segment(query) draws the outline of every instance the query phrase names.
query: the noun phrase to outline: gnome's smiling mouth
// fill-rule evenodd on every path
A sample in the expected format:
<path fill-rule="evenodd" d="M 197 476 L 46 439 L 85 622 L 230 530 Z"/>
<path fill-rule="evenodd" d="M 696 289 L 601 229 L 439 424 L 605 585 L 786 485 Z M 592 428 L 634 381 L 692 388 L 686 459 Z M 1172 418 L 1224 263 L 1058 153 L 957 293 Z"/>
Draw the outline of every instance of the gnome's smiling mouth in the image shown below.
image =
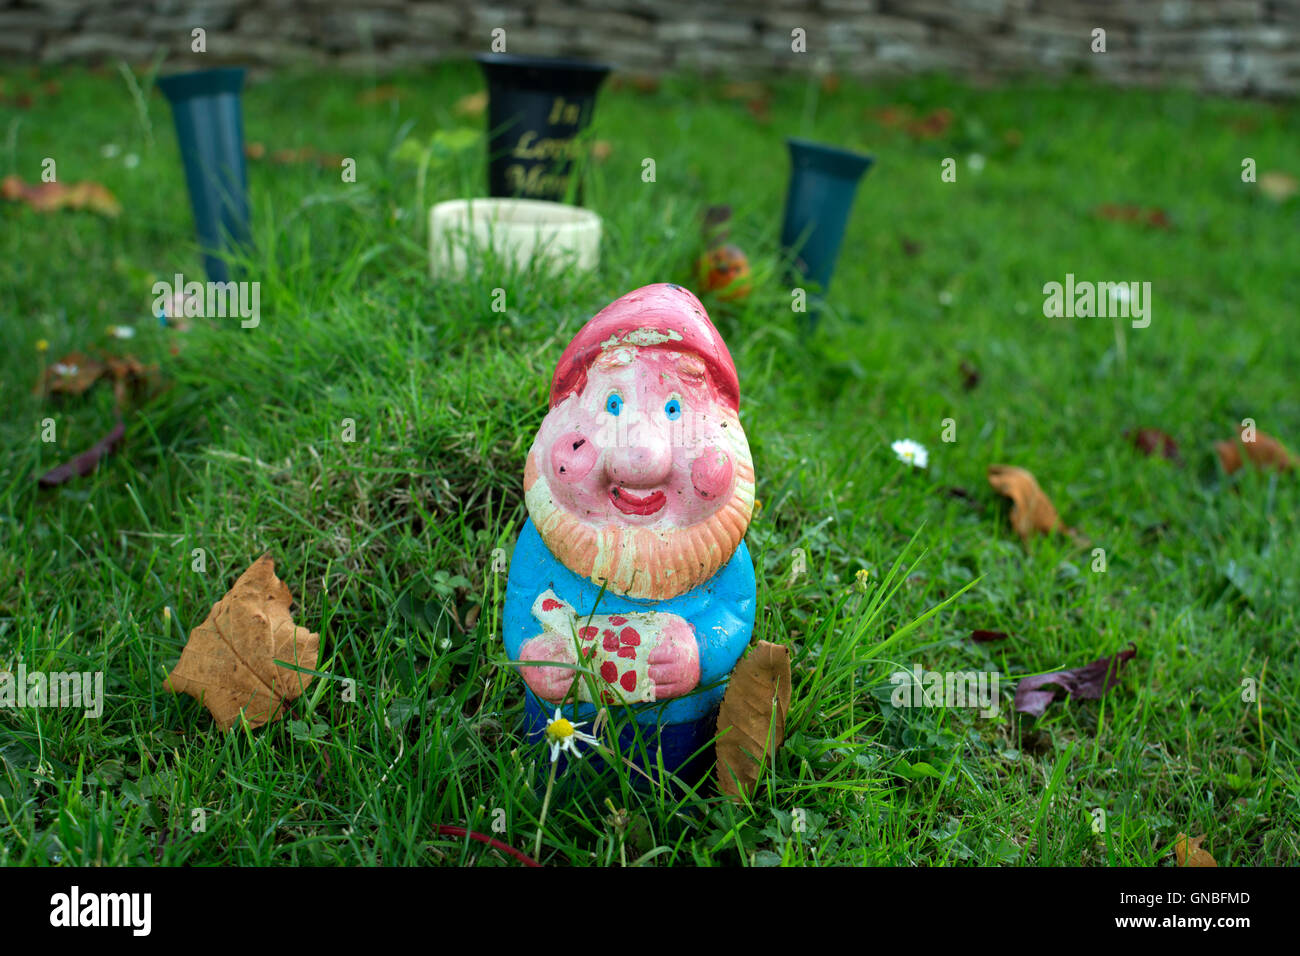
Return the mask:
<path fill-rule="evenodd" d="M 616 508 L 626 514 L 633 515 L 648 515 L 653 514 L 662 508 L 666 501 L 666 495 L 661 491 L 656 491 L 645 497 L 640 497 L 632 494 L 626 490 L 615 486 L 610 490 L 610 498 Z"/>

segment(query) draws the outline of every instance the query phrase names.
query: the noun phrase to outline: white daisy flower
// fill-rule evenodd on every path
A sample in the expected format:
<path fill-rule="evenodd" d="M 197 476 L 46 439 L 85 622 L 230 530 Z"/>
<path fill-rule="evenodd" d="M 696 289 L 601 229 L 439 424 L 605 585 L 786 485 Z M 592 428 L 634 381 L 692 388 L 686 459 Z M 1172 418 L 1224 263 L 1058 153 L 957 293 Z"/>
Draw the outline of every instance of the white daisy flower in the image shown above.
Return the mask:
<path fill-rule="evenodd" d="M 978 174 L 984 169 L 986 161 L 984 155 L 977 153 L 972 153 L 967 158 L 968 168 L 973 172 Z"/>
<path fill-rule="evenodd" d="M 557 706 L 553 717 L 547 724 L 545 732 L 551 751 L 552 764 L 556 761 L 561 750 L 567 750 L 575 756 L 581 756 L 575 745 L 575 740 L 591 746 L 598 746 L 599 741 L 591 735 L 577 730 L 576 727 L 581 726 L 586 722 L 575 724 L 562 716 L 561 709 Z"/>
<path fill-rule="evenodd" d="M 133 327 L 125 325 L 114 325 L 107 327 L 107 333 L 111 336 L 118 339 L 129 339 L 134 337 L 136 331 Z"/>
<path fill-rule="evenodd" d="M 102 144 L 100 151 L 101 156 L 108 159 L 115 158 L 120 152 L 120 148 L 117 144 L 111 143 Z"/>
<path fill-rule="evenodd" d="M 914 467 L 925 469 L 928 464 L 928 451 L 916 441 L 908 439 L 891 442 L 891 448 L 899 460 Z"/>
<path fill-rule="evenodd" d="M 941 290 L 938 294 L 938 300 L 941 305 L 946 307 L 951 305 L 953 301 L 953 294 L 948 290 Z"/>
<path fill-rule="evenodd" d="M 126 168 L 131 169 L 136 168 L 139 164 L 140 160 L 138 155 L 134 153 L 127 153 L 123 158 L 123 163 Z"/>

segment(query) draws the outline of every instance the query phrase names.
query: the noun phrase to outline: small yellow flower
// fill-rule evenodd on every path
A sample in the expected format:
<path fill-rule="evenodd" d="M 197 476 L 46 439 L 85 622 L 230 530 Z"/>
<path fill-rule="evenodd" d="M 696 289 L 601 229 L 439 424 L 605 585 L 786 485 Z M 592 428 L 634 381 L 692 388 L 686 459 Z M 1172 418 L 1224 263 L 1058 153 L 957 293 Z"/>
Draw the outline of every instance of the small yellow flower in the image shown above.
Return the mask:
<path fill-rule="evenodd" d="M 48 351 L 49 345 L 48 341 L 43 338 L 36 341 L 36 348 L 38 352 L 44 352 Z"/>
<path fill-rule="evenodd" d="M 596 747 L 600 742 L 592 735 L 576 730 L 586 722 L 575 724 L 563 716 L 557 705 L 553 718 L 548 722 L 545 733 L 551 749 L 551 761 L 555 763 L 561 750 L 567 750 L 575 756 L 581 756 L 574 743 L 581 742 Z"/>
<path fill-rule="evenodd" d="M 871 573 L 870 569 L 864 568 L 857 571 L 856 576 L 856 585 L 859 591 L 866 591 L 870 584 Z"/>

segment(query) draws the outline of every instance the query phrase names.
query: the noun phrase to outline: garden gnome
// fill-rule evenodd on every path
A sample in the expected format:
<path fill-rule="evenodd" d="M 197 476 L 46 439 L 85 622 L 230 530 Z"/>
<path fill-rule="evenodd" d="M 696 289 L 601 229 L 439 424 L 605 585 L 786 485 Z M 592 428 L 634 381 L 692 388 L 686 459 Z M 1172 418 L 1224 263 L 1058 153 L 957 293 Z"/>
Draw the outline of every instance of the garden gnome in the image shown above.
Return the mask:
<path fill-rule="evenodd" d="M 590 721 L 600 707 L 634 709 L 618 745 L 640 765 L 655 766 L 657 748 L 668 771 L 693 774 L 711 762 L 716 713 L 727 679 L 750 640 L 755 618 L 755 576 L 744 538 L 754 505 L 754 470 L 739 416 L 738 376 L 729 351 L 696 296 L 677 284 L 654 284 L 632 291 L 611 303 L 583 326 L 562 354 L 551 383 L 549 408 L 526 460 L 524 484 L 527 515 L 511 562 L 504 611 L 505 651 L 522 664 L 529 731 L 541 733 L 559 705 L 571 721 Z"/>

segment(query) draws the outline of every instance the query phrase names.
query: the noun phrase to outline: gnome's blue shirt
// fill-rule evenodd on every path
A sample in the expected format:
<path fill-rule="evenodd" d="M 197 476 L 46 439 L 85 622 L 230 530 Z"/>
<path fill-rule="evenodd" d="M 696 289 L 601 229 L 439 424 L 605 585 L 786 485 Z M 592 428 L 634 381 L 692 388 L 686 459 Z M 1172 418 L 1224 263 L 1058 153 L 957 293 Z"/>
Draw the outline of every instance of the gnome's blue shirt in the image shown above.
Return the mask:
<path fill-rule="evenodd" d="M 637 599 L 619 595 L 569 570 L 549 550 L 530 519 L 523 525 L 510 565 L 504 610 L 504 639 L 506 652 L 516 661 L 525 642 L 542 634 L 542 624 L 531 614 L 535 600 L 549 588 L 576 610 L 579 616 L 655 612 L 679 615 L 693 626 L 698 647 L 701 673 L 699 686 L 686 696 L 660 702 L 632 706 L 640 724 L 678 724 L 702 720 L 720 703 L 725 690 L 724 682 L 750 642 L 755 620 L 756 588 L 753 565 L 743 539 L 729 561 L 708 581 L 681 595 L 667 600 Z M 577 716 L 585 719 L 596 712 L 593 704 L 577 703 Z M 530 709 L 547 707 L 528 690 Z"/>

